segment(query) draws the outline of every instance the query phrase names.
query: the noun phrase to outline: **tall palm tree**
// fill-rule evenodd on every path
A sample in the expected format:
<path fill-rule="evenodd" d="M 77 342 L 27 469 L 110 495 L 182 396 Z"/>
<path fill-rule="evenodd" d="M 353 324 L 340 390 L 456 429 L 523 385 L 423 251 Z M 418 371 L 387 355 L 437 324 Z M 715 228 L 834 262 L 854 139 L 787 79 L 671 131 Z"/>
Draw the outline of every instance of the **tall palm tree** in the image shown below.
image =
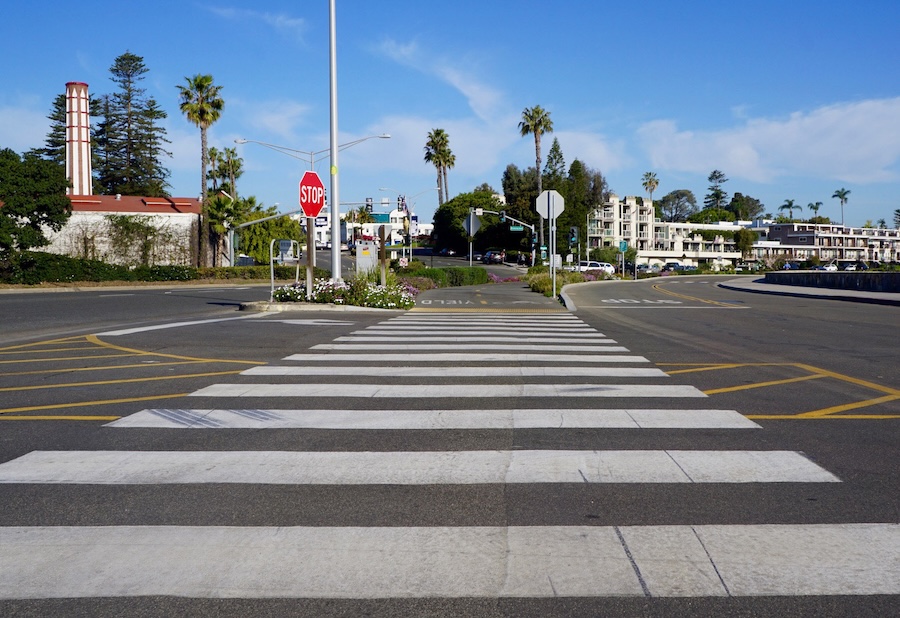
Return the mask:
<path fill-rule="evenodd" d="M 787 199 L 784 204 L 779 207 L 779 210 L 782 211 L 787 210 L 789 213 L 789 217 L 792 222 L 793 220 L 793 209 L 802 210 L 802 207 L 794 204 L 795 200 Z"/>
<path fill-rule="evenodd" d="M 535 143 L 537 186 L 538 196 L 542 191 L 541 156 L 541 136 L 545 133 L 551 133 L 553 130 L 553 124 L 549 112 L 537 105 L 531 108 L 525 108 L 522 113 L 522 119 L 519 124 L 520 133 L 522 137 L 533 135 Z M 543 219 L 540 220 L 540 245 L 544 246 L 544 240 Z"/>
<path fill-rule="evenodd" d="M 835 191 L 832 197 L 839 199 L 841 207 L 841 225 L 844 226 L 844 205 L 849 201 L 847 197 L 851 191 L 844 188 L 840 189 Z"/>
<path fill-rule="evenodd" d="M 449 148 L 449 143 L 447 143 L 445 149 L 442 154 L 443 182 L 443 189 L 444 193 L 443 202 L 446 203 L 449 199 L 448 170 L 455 166 L 455 156 Z"/>
<path fill-rule="evenodd" d="M 449 149 L 449 137 L 443 129 L 438 128 L 430 131 L 427 136 L 427 140 L 424 148 L 425 152 L 424 158 L 425 162 L 433 164 L 436 170 L 439 201 L 439 206 L 444 203 L 445 190 L 444 185 L 444 167 Z"/>
<path fill-rule="evenodd" d="M 658 186 L 659 182 L 656 173 L 652 172 L 645 172 L 642 179 L 643 180 L 642 185 L 644 189 L 648 192 L 650 201 L 652 202 L 652 195 Z"/>
<path fill-rule="evenodd" d="M 220 96 L 221 86 L 214 85 L 212 76 L 198 74 L 190 78 L 185 78 L 186 85 L 179 85 L 180 109 L 187 119 L 200 128 L 201 138 L 201 211 L 205 221 L 208 202 L 208 193 L 206 184 L 208 159 L 207 136 L 207 129 L 219 119 L 225 102 Z M 198 255 L 198 265 L 205 265 L 206 251 L 206 235 L 201 229 L 200 244 Z"/>

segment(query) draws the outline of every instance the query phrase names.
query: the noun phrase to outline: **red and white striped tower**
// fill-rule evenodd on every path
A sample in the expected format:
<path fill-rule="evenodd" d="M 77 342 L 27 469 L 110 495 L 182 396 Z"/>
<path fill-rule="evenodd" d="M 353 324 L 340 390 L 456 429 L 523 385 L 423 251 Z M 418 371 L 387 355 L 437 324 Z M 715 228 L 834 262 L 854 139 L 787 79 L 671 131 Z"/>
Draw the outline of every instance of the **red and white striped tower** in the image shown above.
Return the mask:
<path fill-rule="evenodd" d="M 92 176 L 88 84 L 81 82 L 67 82 L 66 87 L 66 176 L 70 179 L 72 186 L 69 190 L 70 195 L 92 195 Z"/>

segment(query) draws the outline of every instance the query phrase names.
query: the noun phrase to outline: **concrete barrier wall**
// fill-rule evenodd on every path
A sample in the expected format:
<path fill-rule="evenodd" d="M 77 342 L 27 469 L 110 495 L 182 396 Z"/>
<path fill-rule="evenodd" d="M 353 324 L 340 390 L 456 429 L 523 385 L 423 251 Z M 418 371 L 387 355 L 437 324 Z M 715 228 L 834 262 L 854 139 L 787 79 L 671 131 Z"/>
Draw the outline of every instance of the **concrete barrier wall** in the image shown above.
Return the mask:
<path fill-rule="evenodd" d="M 836 289 L 895 293 L 900 292 L 900 272 L 874 272 L 864 271 L 848 272 L 806 271 L 795 272 L 791 271 L 774 271 L 765 273 L 765 283 Z"/>

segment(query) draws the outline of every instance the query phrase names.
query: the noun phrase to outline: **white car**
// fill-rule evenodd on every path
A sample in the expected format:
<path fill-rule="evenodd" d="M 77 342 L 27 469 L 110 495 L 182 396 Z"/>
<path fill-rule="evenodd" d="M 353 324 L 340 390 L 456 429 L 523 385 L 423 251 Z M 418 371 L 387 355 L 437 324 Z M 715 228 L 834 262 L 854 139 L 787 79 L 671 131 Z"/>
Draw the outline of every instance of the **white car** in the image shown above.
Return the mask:
<path fill-rule="evenodd" d="M 832 263 L 825 265 L 822 270 L 829 271 L 837 271 L 838 269 L 837 265 L 833 263 Z"/>
<path fill-rule="evenodd" d="M 597 270 L 601 270 L 610 275 L 615 274 L 615 268 L 610 264 L 605 262 L 591 261 L 580 261 L 577 268 L 577 271 L 582 272 Z"/>

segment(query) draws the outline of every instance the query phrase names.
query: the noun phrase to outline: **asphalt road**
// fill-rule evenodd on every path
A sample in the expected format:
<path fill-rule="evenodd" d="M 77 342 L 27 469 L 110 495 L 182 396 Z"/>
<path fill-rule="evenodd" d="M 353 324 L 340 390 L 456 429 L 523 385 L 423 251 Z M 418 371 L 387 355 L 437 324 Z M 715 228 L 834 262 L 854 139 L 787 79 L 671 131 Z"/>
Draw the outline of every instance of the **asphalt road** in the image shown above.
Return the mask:
<path fill-rule="evenodd" d="M 490 375 L 505 363 L 492 359 L 471 363 L 430 358 L 432 354 L 459 353 L 486 359 L 506 346 L 487 331 L 511 329 L 517 345 L 578 355 L 576 334 L 549 335 L 550 342 L 537 342 L 539 324 L 570 315 L 557 301 L 531 294 L 519 282 L 428 291 L 419 298 L 417 313 L 315 311 L 256 314 L 236 311 L 240 303 L 268 298 L 268 286 L 210 286 L 0 295 L 0 389 L 0 465 L 36 452 L 187 453 L 393 454 L 584 451 L 792 452 L 841 481 L 665 483 L 518 482 L 271 483 L 224 479 L 208 482 L 0 482 L 0 530 L 108 527 L 138 532 L 156 526 L 187 529 L 348 530 L 564 529 L 587 525 L 597 530 L 732 526 L 838 526 L 900 523 L 900 465 L 897 458 L 900 382 L 894 334 L 900 310 L 893 307 L 756 295 L 720 289 L 711 277 L 674 277 L 647 281 L 606 283 L 567 288 L 578 323 L 628 349 L 618 359 L 638 355 L 646 361 L 622 365 L 663 371 L 665 375 L 637 379 L 625 373 L 587 380 L 574 374 L 592 367 L 587 357 L 560 365 L 563 376 L 528 378 L 527 369 L 546 371 L 544 362 L 512 361 L 519 374 Z M 174 592 L 144 596 L 103 594 L 57 599 L 48 593 L 24 600 L 4 592 L 0 613 L 6 615 L 322 615 L 546 616 L 641 615 L 892 615 L 900 609 L 896 594 L 771 594 L 650 598 L 638 595 L 474 596 L 458 598 L 396 594 L 391 598 L 223 598 Z M 757 429 L 590 426 L 464 427 L 311 426 L 203 430 L 136 426 L 120 430 L 107 425 L 146 410 L 279 410 L 287 407 L 397 416 L 398 409 L 417 419 L 435 410 L 471 410 L 493 411 L 506 406 L 531 410 L 563 408 L 613 414 L 621 408 L 649 407 L 661 411 L 735 410 L 758 425 Z M 248 399 L 217 394 L 222 383 L 249 389 L 269 384 L 317 389 L 287 397 L 269 393 Z M 637 382 L 648 388 L 689 387 L 706 397 L 633 397 L 626 392 Z M 567 392 L 588 383 L 622 391 L 625 398 Z M 423 340 L 456 316 L 456 331 L 447 344 Z M 89 591 L 118 575 L 78 573 Z M 419 332 L 392 325 L 404 314 L 426 323 Z M 149 568 L 134 589 L 164 577 Z M 896 573 L 898 556 L 888 553 L 883 572 Z M 397 386 L 420 389 L 416 397 L 389 390 Z M 252 372 L 284 367 L 296 372 L 279 375 Z M 497 400 L 500 389 L 520 389 L 510 398 Z M 471 368 L 477 373 L 463 380 L 452 372 Z M 493 316 L 513 326 L 485 326 Z M 38 476 L 44 465 L 35 463 L 28 470 Z M 89 457 L 71 473 L 90 468 Z M 438 368 L 426 377 L 415 373 L 425 368 Z"/>

